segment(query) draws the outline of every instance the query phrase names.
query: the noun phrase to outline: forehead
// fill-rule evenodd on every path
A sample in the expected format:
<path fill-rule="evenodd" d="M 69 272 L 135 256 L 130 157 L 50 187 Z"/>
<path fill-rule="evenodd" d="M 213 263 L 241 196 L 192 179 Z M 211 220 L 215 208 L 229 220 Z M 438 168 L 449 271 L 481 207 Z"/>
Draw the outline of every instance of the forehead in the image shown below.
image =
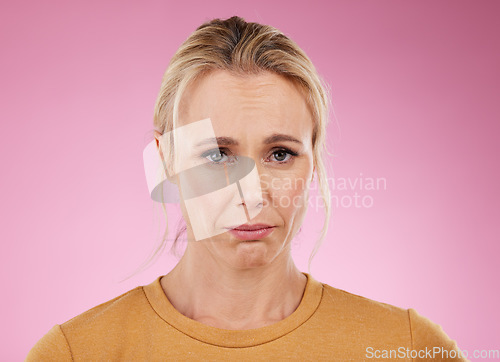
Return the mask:
<path fill-rule="evenodd" d="M 294 128 L 299 132 L 305 128 L 312 128 L 312 116 L 302 89 L 292 81 L 280 75 L 269 72 L 263 72 L 258 74 L 236 75 L 226 71 L 216 70 L 198 79 L 188 86 L 180 102 L 179 117 L 180 126 L 207 118 L 211 118 L 215 125 L 238 126 L 253 124 L 254 126 L 266 124 L 266 128 Z"/>

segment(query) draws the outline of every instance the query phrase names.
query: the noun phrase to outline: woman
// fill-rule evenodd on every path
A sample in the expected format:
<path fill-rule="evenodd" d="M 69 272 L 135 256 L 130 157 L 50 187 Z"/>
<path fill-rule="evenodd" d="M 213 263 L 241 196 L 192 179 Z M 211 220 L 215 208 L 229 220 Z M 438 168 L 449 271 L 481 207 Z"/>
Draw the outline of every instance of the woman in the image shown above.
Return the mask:
<path fill-rule="evenodd" d="M 188 241 L 185 253 L 173 270 L 148 285 L 136 288 L 51 329 L 30 351 L 27 360 L 122 360 L 230 359 L 363 360 L 371 358 L 461 360 L 456 343 L 438 326 L 416 312 L 378 302 L 331 287 L 298 270 L 291 257 L 291 242 L 300 227 L 307 209 L 309 185 L 316 173 L 328 216 L 330 200 L 322 157 L 328 111 L 328 97 L 311 61 L 295 43 L 274 28 L 232 17 L 226 20 L 215 19 L 200 26 L 183 44 L 173 58 L 165 74 L 156 106 L 154 152 L 161 158 L 162 176 L 148 183 L 153 198 L 165 202 L 175 197 L 169 188 L 169 182 L 178 188 Z M 320 240 L 328 230 L 325 223 Z"/>

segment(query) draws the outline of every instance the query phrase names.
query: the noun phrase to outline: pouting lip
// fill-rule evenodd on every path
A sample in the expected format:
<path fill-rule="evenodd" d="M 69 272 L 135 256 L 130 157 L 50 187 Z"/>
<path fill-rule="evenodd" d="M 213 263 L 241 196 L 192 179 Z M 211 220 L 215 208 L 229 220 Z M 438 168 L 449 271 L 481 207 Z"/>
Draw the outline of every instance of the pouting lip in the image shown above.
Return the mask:
<path fill-rule="evenodd" d="M 250 231 L 261 230 L 263 229 L 274 228 L 274 226 L 265 224 L 242 224 L 244 225 L 239 225 L 231 227 L 226 228 L 230 230 Z"/>

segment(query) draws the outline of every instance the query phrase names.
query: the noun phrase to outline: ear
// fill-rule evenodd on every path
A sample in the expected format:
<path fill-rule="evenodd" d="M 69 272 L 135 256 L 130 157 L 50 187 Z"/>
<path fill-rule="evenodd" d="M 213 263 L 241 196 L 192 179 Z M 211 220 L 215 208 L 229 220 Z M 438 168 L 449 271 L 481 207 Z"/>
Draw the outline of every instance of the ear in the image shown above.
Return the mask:
<path fill-rule="evenodd" d="M 162 135 L 159 131 L 155 129 L 154 132 L 154 137 L 156 141 L 157 146 L 158 148 L 159 140 L 159 139 Z"/>
<path fill-rule="evenodd" d="M 167 178 L 170 182 L 176 183 L 177 178 L 173 176 L 173 171 L 171 168 L 169 163 L 164 159 L 164 155 L 160 148 L 161 137 L 163 136 L 159 131 L 155 130 L 154 131 L 154 137 L 155 139 L 158 152 L 160 155 L 165 171 Z"/>

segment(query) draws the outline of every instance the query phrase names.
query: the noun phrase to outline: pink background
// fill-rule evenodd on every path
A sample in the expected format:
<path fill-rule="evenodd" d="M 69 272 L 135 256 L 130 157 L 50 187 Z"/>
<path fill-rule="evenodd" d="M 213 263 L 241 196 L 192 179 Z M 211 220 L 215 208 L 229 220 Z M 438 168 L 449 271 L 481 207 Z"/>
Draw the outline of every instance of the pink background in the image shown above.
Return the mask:
<path fill-rule="evenodd" d="M 331 87 L 336 119 L 329 127 L 331 163 L 336 178 L 385 177 L 387 189 L 357 191 L 374 202 L 372 207 L 336 207 L 328 237 L 314 259 L 311 272 L 317 280 L 369 298 L 406 308 L 411 307 L 440 325 L 464 349 L 500 349 L 499 232 L 499 125 L 500 3 L 496 1 L 444 1 L 348 0 L 297 2 L 171 1 L 3 2 L 0 13 L 1 41 L 1 162 L 3 166 L 1 194 L 1 283 L 3 287 L 1 315 L 2 360 L 20 360 L 50 328 L 137 286 L 147 284 L 173 267 L 176 259 L 165 252 L 152 267 L 125 282 L 117 282 L 134 271 L 148 257 L 159 240 L 164 224 L 161 211 L 148 196 L 142 161 L 142 150 L 151 138 L 153 106 L 164 70 L 176 49 L 199 24 L 212 18 L 239 15 L 247 20 L 271 24 L 286 33 L 306 51 Z M 312 209 L 293 250 L 298 268 L 307 272 L 307 260 L 317 235 L 317 213 Z M 334 190 L 334 195 L 353 197 L 355 190 Z"/>

